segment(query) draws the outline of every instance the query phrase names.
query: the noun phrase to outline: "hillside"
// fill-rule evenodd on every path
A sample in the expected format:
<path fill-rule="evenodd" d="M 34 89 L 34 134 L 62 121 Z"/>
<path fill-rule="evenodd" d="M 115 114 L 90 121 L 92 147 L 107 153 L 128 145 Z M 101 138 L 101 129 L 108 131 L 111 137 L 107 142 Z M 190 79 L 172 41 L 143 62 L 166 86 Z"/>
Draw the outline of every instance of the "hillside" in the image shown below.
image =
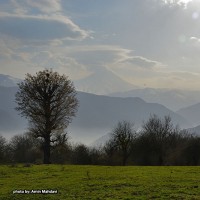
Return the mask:
<path fill-rule="evenodd" d="M 170 115 L 174 124 L 179 124 L 183 128 L 187 128 L 192 126 L 184 118 L 170 110 L 164 106 L 160 104 L 154 103 L 148 103 L 140 98 L 124 98 L 103 96 L 85 93 L 79 92 L 78 94 L 78 98 L 80 102 L 80 106 L 78 111 L 77 116 L 73 121 L 70 127 L 71 132 L 77 137 L 81 138 L 81 141 L 85 141 L 86 138 L 91 142 L 100 137 L 111 131 L 118 121 L 126 120 L 134 123 L 136 128 L 139 128 L 143 122 L 147 120 L 151 114 L 155 114 L 161 117 L 166 115 Z"/>
<path fill-rule="evenodd" d="M 196 103 L 198 104 L 194 104 L 194 105 L 183 108 L 177 111 L 177 113 L 186 119 L 194 126 L 196 126 L 200 124 L 200 103 Z"/>
<path fill-rule="evenodd" d="M 187 131 L 192 134 L 194 134 L 200 136 L 200 125 L 199 125 L 197 126 L 196 126 L 192 128 L 188 128 Z"/>
<path fill-rule="evenodd" d="M 85 93 L 79 92 L 78 94 L 78 98 L 80 102 L 80 105 L 77 117 L 74 121 L 73 125 L 78 125 L 84 128 L 91 127 L 97 127 L 101 128 L 104 127 L 111 127 L 117 122 L 122 120 L 126 120 L 134 122 L 136 126 L 140 126 L 144 120 L 147 120 L 151 114 L 155 114 L 161 117 L 167 115 L 171 116 L 174 123 L 178 123 L 182 127 L 189 125 L 185 119 L 164 106 L 160 104 L 156 103 L 148 103 L 138 97 L 132 98 L 131 97 L 127 98 L 113 97 L 103 96 Z"/>
<path fill-rule="evenodd" d="M 123 120 L 127 120 L 134 123 L 136 127 L 140 127 L 143 122 L 148 119 L 151 114 L 155 114 L 161 117 L 165 115 L 170 115 L 174 123 L 179 125 L 184 128 L 190 127 L 190 124 L 182 117 L 178 114 L 168 109 L 164 106 L 160 104 L 154 103 L 148 103 L 140 98 L 130 98 L 110 97 L 78 92 L 77 96 L 79 100 L 80 104 L 77 115 L 72 122 L 69 127 L 69 133 L 71 136 L 72 140 L 79 141 L 86 143 L 90 143 L 99 137 L 109 132 L 117 122 Z M 8 130 L 6 127 L 13 127 L 13 134 L 16 134 L 16 130 L 20 130 L 25 129 L 26 120 L 21 118 L 18 114 L 14 108 L 16 106 L 14 100 L 17 87 L 0 87 L 0 96 L 3 98 L 0 98 L 0 108 L 6 112 L 8 116 L 12 116 L 13 117 L 5 121 L 8 123 L 3 126 L 2 125 L 5 135 Z M 0 113 L 2 119 L 5 114 Z"/>
<path fill-rule="evenodd" d="M 175 89 L 170 89 L 162 88 L 158 89 L 154 88 L 145 88 L 141 89 L 134 89 L 129 91 L 113 93 L 109 95 L 111 96 L 118 97 L 139 97 L 143 99 L 148 102 L 156 102 L 166 106 L 167 107 L 174 111 L 178 111 L 177 110 L 200 102 L 200 92 L 198 91 L 181 90 Z"/>
<path fill-rule="evenodd" d="M 20 79 L 18 79 L 8 75 L 0 74 L 0 86 L 11 87 L 12 87 L 16 86 L 19 81 L 20 83 Z"/>

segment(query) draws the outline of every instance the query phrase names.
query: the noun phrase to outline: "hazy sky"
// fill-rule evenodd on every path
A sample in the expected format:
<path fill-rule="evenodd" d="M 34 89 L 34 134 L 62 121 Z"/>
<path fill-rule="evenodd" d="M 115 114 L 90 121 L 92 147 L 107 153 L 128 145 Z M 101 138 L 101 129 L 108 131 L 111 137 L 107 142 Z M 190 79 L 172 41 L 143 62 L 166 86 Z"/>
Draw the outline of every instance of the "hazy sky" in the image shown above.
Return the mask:
<path fill-rule="evenodd" d="M 200 0 L 190 0 L 181 1 L 163 0 L 0 0 L 0 73 L 8 74 L 22 79 L 27 72 L 32 73 L 45 68 L 52 68 L 62 73 L 66 73 L 71 79 L 76 80 L 87 76 L 92 73 L 98 73 L 99 68 L 110 70 L 125 80 L 136 85 L 150 87 L 166 87 L 188 89 L 200 89 Z"/>

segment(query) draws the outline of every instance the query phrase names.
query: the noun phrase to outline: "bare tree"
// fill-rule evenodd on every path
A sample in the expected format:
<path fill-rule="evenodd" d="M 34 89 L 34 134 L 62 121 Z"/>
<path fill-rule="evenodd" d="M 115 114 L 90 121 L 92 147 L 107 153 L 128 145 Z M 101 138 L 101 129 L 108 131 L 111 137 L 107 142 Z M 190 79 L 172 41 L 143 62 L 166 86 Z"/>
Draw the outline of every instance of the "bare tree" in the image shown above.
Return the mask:
<path fill-rule="evenodd" d="M 174 134 L 178 132 L 178 127 L 174 127 L 173 122 L 172 124 L 171 117 L 169 116 L 165 116 L 164 119 L 157 118 L 159 117 L 155 115 L 152 115 L 147 122 L 144 123 L 142 127 L 142 138 L 146 140 L 146 147 L 143 148 L 145 148 L 150 147 L 151 149 L 147 151 L 155 153 L 154 154 L 154 156 L 158 157 L 158 163 L 159 165 L 163 165 L 166 152 L 166 151 L 168 147 L 173 141 L 171 141 L 171 140 L 174 135 Z"/>
<path fill-rule="evenodd" d="M 114 155 L 116 152 L 116 145 L 115 145 L 113 140 L 111 138 L 110 140 L 106 142 L 103 148 L 104 154 L 105 152 L 106 159 L 106 163 L 109 165 L 113 165 L 113 159 Z"/>
<path fill-rule="evenodd" d="M 130 122 L 124 121 L 120 122 L 118 122 L 117 126 L 114 128 L 111 134 L 111 142 L 113 142 L 114 146 L 118 149 L 122 157 L 122 165 L 126 165 L 127 160 L 130 154 L 131 149 L 131 145 L 133 140 L 136 136 L 136 132 L 133 128 L 133 127 Z"/>
<path fill-rule="evenodd" d="M 69 124 L 77 111 L 78 101 L 76 98 L 76 92 L 72 82 L 64 75 L 59 75 L 58 73 L 51 70 L 43 70 L 45 71 L 40 71 L 33 76 L 27 73 L 25 80 L 19 84 L 19 90 L 16 94 L 16 102 L 18 105 L 17 110 L 20 111 L 21 115 L 27 118 L 29 122 L 29 129 L 32 134 L 37 138 L 41 138 L 43 141 L 43 147 L 44 157 L 43 161 L 46 165 L 50 163 L 50 154 L 51 144 L 56 141 L 56 135 L 62 134 Z"/>

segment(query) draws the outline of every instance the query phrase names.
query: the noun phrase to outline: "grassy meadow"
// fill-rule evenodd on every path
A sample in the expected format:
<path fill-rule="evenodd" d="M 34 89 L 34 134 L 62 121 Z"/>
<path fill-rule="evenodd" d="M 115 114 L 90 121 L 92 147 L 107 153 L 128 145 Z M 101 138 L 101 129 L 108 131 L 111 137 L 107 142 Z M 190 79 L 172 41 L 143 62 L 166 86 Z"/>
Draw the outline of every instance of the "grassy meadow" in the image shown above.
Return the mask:
<path fill-rule="evenodd" d="M 54 199 L 63 200 L 67 199 L 71 200 L 75 199 L 82 200 L 114 200 L 123 199 L 125 200 L 134 199 L 200 199 L 200 167 L 151 167 L 129 166 L 125 167 L 107 166 L 85 166 L 63 165 L 34 165 L 27 167 L 22 165 L 10 166 L 2 165 L 0 168 L 0 199 L 3 200 L 28 199 Z M 40 193 L 36 194 L 30 193 L 36 191 L 36 190 L 40 192 L 42 190 L 57 190 L 58 194 L 44 194 Z M 16 190 L 29 191 L 29 194 L 12 194 Z"/>

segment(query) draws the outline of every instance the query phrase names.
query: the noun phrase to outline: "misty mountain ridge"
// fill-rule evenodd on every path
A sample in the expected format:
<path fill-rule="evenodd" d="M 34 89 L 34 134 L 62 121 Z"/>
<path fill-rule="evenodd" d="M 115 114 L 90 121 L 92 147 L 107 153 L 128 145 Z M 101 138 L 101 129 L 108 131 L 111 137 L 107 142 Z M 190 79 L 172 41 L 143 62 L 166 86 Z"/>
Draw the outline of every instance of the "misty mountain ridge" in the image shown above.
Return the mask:
<path fill-rule="evenodd" d="M 194 111 L 198 112 L 198 108 L 194 109 L 191 113 L 191 115 L 187 115 L 188 112 L 185 114 L 179 111 L 176 113 L 159 103 L 150 103 L 142 98 L 138 97 L 114 97 L 102 95 L 97 95 L 81 92 L 77 92 L 77 98 L 79 99 L 80 105 L 78 110 L 77 115 L 69 126 L 69 133 L 71 133 L 72 137 L 80 141 L 93 140 L 111 131 L 118 121 L 126 120 L 135 123 L 136 128 L 140 127 L 143 122 L 147 120 L 151 114 L 155 114 L 161 117 L 166 115 L 170 115 L 174 124 L 179 124 L 183 128 L 188 128 L 200 124 L 198 120 L 198 115 L 193 115 Z M 27 128 L 27 122 L 23 117 L 22 119 L 14 108 L 16 107 L 15 100 L 15 95 L 19 87 L 10 87 L 0 86 L 0 112 L 1 126 L 0 130 L 4 131 L 6 133 L 12 129 L 14 132 L 18 129 L 19 130 L 23 130 Z M 165 97 L 169 91 L 174 95 L 175 90 L 159 89 L 147 88 L 145 89 L 136 89 L 131 91 L 133 91 L 137 91 L 143 94 L 151 94 L 150 97 L 155 97 L 155 101 L 163 98 L 158 98 L 159 95 L 164 93 Z M 14 80 L 10 76 L 2 75 L 5 79 Z M 131 92 L 130 90 L 129 92 L 120 93 L 125 94 Z M 200 108 L 200 104 L 197 104 L 196 106 Z M 6 120 L 2 120 L 4 115 Z M 3 83 L 9 83 L 8 81 Z"/>
<path fill-rule="evenodd" d="M 126 91 L 133 89 L 140 88 L 123 80 L 119 77 L 109 70 L 108 70 L 105 68 L 102 67 L 87 77 L 76 81 L 74 81 L 75 86 L 77 89 L 78 90 L 84 92 L 97 94 L 102 95 L 106 95 L 113 92 Z"/>
<path fill-rule="evenodd" d="M 174 111 L 178 110 L 181 108 L 195 104 L 200 102 L 200 91 L 181 90 L 179 89 L 155 88 L 144 88 L 142 89 L 135 89 L 128 91 L 122 92 L 112 93 L 108 96 L 121 97 L 139 97 L 143 99 L 148 102 L 156 102 L 166 106 Z"/>
<path fill-rule="evenodd" d="M 200 125 L 196 126 L 195 127 L 186 129 L 189 133 L 200 136 Z"/>
<path fill-rule="evenodd" d="M 159 117 L 163 117 L 168 115 L 172 118 L 172 122 L 176 125 L 179 124 L 181 128 L 187 128 L 192 126 L 184 118 L 160 104 L 154 103 L 148 103 L 141 99 L 137 97 L 133 98 L 132 97 L 126 98 L 114 97 L 110 97 L 101 95 L 97 95 L 80 92 L 78 94 L 78 98 L 80 102 L 80 106 L 77 115 L 70 126 L 73 127 L 78 127 L 82 130 L 88 130 L 87 136 L 88 134 L 95 142 L 94 133 L 92 130 L 102 130 L 102 132 L 96 135 L 96 139 L 112 131 L 113 127 L 120 121 L 126 120 L 134 124 L 135 129 L 139 129 L 145 120 L 146 122 L 151 115 L 155 114 Z"/>
<path fill-rule="evenodd" d="M 200 125 L 200 103 L 196 103 L 198 104 L 194 104 L 194 105 L 183 108 L 177 111 L 177 113 L 186 119 L 188 119 L 186 120 L 192 124 L 192 126 L 196 126 Z"/>
<path fill-rule="evenodd" d="M 102 127 L 111 127 L 116 124 L 116 122 L 125 120 L 134 122 L 137 127 L 141 126 L 142 122 L 150 117 L 150 115 L 155 114 L 161 117 L 166 115 L 170 115 L 173 121 L 183 127 L 188 127 L 189 125 L 185 119 L 169 109 L 162 105 L 157 103 L 147 103 L 142 99 L 138 97 L 130 97 L 126 98 L 116 97 L 111 97 L 107 96 L 90 94 L 81 92 L 79 92 L 77 96 L 80 102 L 79 112 L 78 110 L 77 116 L 74 120 L 73 123 L 86 128 L 87 126 L 92 127 L 92 126 L 101 128 Z M 88 124 L 88 122 L 89 121 L 92 123 Z"/>
<path fill-rule="evenodd" d="M 102 95 L 103 94 L 113 97 L 139 97 L 150 103 L 155 103 L 153 102 L 159 103 L 174 111 L 176 111 L 182 108 L 196 104 L 200 102 L 200 91 L 195 91 L 175 89 L 159 88 L 140 88 L 125 81 L 120 78 L 110 71 L 105 68 L 99 68 L 97 72 L 90 75 L 90 76 L 80 80 L 74 81 L 74 84 L 77 90 L 90 93 L 94 93 Z M 22 80 L 6 75 L 0 74 L 0 86 L 9 87 L 16 86 L 16 84 Z"/>

